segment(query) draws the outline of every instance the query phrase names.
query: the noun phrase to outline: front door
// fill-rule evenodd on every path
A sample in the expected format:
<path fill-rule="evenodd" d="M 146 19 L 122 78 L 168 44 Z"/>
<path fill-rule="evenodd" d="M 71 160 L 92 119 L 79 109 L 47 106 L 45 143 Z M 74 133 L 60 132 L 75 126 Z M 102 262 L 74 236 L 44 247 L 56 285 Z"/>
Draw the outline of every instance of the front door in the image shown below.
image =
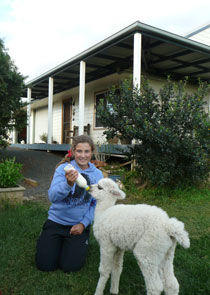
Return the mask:
<path fill-rule="evenodd" d="M 63 134 L 62 138 L 63 138 L 62 142 L 65 144 L 69 144 L 71 143 L 71 139 L 73 135 L 72 128 L 72 99 L 70 99 L 68 100 L 63 102 L 63 127 L 62 125 Z"/>

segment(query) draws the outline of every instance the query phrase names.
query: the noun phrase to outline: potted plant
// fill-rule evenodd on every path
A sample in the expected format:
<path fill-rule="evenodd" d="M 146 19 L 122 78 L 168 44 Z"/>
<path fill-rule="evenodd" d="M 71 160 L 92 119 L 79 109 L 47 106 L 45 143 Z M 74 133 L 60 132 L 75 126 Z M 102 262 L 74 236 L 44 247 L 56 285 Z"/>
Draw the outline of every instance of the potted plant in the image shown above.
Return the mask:
<path fill-rule="evenodd" d="M 23 201 L 23 195 L 25 188 L 19 185 L 20 180 L 24 177 L 23 176 L 21 172 L 22 164 L 17 163 L 15 162 L 15 158 L 11 159 L 7 159 L 1 162 L 0 165 L 0 200 L 7 200 L 12 203 L 22 203 Z"/>
<path fill-rule="evenodd" d="M 40 135 L 40 139 L 45 143 L 47 143 L 48 139 L 48 134 L 46 133 L 44 133 Z"/>
<path fill-rule="evenodd" d="M 112 137 L 114 138 L 110 138 L 107 140 L 109 144 L 118 144 L 119 140 L 120 139 L 116 136 Z"/>

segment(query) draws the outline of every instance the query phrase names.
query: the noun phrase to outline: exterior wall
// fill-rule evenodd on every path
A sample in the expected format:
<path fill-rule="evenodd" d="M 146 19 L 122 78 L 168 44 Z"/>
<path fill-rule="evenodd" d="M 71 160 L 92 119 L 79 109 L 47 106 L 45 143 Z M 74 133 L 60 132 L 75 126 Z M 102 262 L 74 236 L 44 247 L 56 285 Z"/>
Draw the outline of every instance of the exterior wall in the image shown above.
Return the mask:
<path fill-rule="evenodd" d="M 196 31 L 195 29 L 195 33 L 193 32 L 188 35 L 190 36 L 187 36 L 189 39 L 202 43 L 206 45 L 210 46 L 210 25 L 208 24 L 207 26 L 202 29 L 203 28 L 201 28 Z M 210 94 L 206 97 L 206 101 L 207 103 L 205 108 L 208 113 L 210 114 Z"/>
<path fill-rule="evenodd" d="M 128 74 L 124 73 L 125 74 L 117 74 L 111 75 L 101 79 L 96 80 L 86 85 L 85 104 L 85 126 L 88 122 L 89 123 L 91 124 L 91 128 L 90 135 L 95 143 L 96 143 L 100 144 L 105 142 L 106 141 L 104 136 L 103 135 L 104 128 L 96 128 L 95 125 L 95 93 L 100 92 L 108 90 L 112 85 L 120 83 L 119 82 L 119 81 L 128 77 Z M 77 116 L 75 119 L 75 125 L 78 125 L 79 120 L 78 113 L 77 111 Z"/>
<path fill-rule="evenodd" d="M 155 91 L 159 91 L 159 89 L 163 86 L 166 81 L 167 80 L 160 79 L 157 77 L 148 77 L 148 79 L 150 83 L 150 84 Z M 205 111 L 210 114 L 210 91 L 205 98 L 206 103 L 205 106 Z M 192 85 L 188 85 L 186 89 L 186 91 L 190 93 L 191 94 L 197 90 L 197 87 L 196 87 Z"/>
<path fill-rule="evenodd" d="M 98 128 L 94 127 L 95 121 L 94 123 L 95 105 L 95 94 L 98 92 L 107 91 L 113 84 L 117 85 L 119 81 L 129 77 L 125 72 L 124 74 L 116 74 L 105 77 L 86 84 L 85 93 L 85 114 L 84 123 L 85 125 L 90 124 L 90 135 L 96 144 L 103 144 L 106 140 L 103 134 L 104 128 Z M 53 141 L 56 141 L 58 143 L 62 143 L 62 105 L 63 101 L 71 98 L 74 102 L 72 109 L 73 114 L 72 119 L 72 128 L 79 125 L 79 89 L 77 86 L 76 88 L 54 95 L 53 102 Z M 35 138 L 35 143 L 41 143 L 40 135 L 48 132 L 48 105 L 47 107 L 48 99 L 44 99 L 39 101 L 35 101 L 31 106 L 32 110 L 36 109 L 35 114 L 34 122 Z M 152 77 L 148 77 L 151 86 L 157 91 L 161 88 L 166 81 L 157 77 Z M 192 92 L 197 89 L 193 87 L 188 87 L 188 92 Z M 207 97 L 208 104 L 206 107 L 209 111 L 209 97 Z M 41 108 L 38 106 L 42 106 Z"/>
<path fill-rule="evenodd" d="M 86 84 L 85 93 L 85 118 L 84 125 L 90 124 L 90 135 L 95 143 L 101 143 L 105 142 L 105 138 L 101 136 L 103 135 L 104 128 L 94 128 L 94 116 L 95 94 L 96 92 L 100 92 L 106 90 L 114 84 L 118 83 L 120 79 L 121 80 L 128 77 L 128 74 L 116 74 L 109 76 Z M 58 94 L 54 95 L 53 100 L 53 141 L 60 143 L 62 142 L 62 102 L 68 99 L 72 98 L 75 104 L 73 107 L 73 113 L 75 112 L 72 118 L 72 128 L 79 125 L 79 88 L 77 87 Z M 47 97 L 39 101 L 34 101 L 31 106 L 31 110 L 35 110 L 34 127 L 35 136 L 34 137 L 34 143 L 41 143 L 40 135 L 48 132 L 48 102 Z"/>
<path fill-rule="evenodd" d="M 40 139 L 40 135 L 41 135 L 48 132 L 48 109 L 46 108 L 40 108 L 42 109 L 37 109 L 35 113 L 34 122 L 34 142 L 36 143 L 40 143 L 44 142 Z"/>

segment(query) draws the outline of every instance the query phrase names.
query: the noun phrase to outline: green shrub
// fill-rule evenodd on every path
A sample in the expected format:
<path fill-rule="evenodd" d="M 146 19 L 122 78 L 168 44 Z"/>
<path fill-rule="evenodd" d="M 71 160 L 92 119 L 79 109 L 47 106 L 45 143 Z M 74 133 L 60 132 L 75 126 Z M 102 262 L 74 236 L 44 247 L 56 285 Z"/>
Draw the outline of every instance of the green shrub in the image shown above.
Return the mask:
<path fill-rule="evenodd" d="M 141 90 L 134 88 L 133 90 L 132 80 L 124 80 L 118 88 L 114 87 L 109 91 L 107 97 L 108 107 L 105 111 L 103 102 L 99 108 L 99 117 L 104 127 L 109 129 L 103 133 L 109 138 L 116 136 L 134 139 L 140 143 L 133 146 L 130 152 L 134 154 L 142 177 L 146 179 L 153 185 L 179 185 L 183 183 L 198 183 L 208 177 L 209 170 L 210 146 L 210 119 L 204 108 L 205 97 L 208 93 L 209 86 L 200 82 L 197 91 L 190 95 L 186 90 L 187 81 L 180 81 L 176 83 L 168 79 L 167 83 L 160 89 L 158 93 L 150 87 L 148 81 L 142 78 Z"/>
<path fill-rule="evenodd" d="M 40 135 L 40 139 L 46 143 L 47 143 L 48 139 L 48 134 L 46 133 L 44 133 Z"/>
<path fill-rule="evenodd" d="M 0 115 L 0 147 L 8 147 L 9 132 L 7 131 L 12 131 L 14 129 L 20 132 L 27 124 L 27 118 L 26 113 L 23 109 L 27 103 L 24 103 L 21 98 L 23 94 L 23 90 L 25 89 L 25 85 L 24 81 L 26 77 L 22 76 L 22 75 L 18 69 L 9 55 L 8 51 L 5 47 L 2 39 L 0 39 Z"/>
<path fill-rule="evenodd" d="M 0 163 L 0 187 L 2 188 L 15 187 L 17 186 L 19 181 L 23 178 L 23 175 L 21 173 L 22 164 L 17 163 L 15 162 L 15 158 L 11 159 L 7 159 L 4 161 Z"/>

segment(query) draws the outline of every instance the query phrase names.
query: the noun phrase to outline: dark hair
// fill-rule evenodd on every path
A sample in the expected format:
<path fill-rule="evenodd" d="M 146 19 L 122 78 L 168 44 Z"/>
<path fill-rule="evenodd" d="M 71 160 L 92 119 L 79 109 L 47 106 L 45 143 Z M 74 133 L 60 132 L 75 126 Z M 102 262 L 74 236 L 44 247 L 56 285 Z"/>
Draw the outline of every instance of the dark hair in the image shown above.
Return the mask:
<path fill-rule="evenodd" d="M 73 138 L 72 146 L 72 150 L 73 152 L 76 148 L 76 146 L 80 143 L 88 143 L 90 145 L 92 152 L 94 152 L 95 146 L 92 139 L 89 136 L 85 135 L 80 135 L 78 136 L 77 136 Z M 66 162 L 70 162 L 71 158 L 66 155 L 56 166 L 56 168 L 62 164 Z"/>
<path fill-rule="evenodd" d="M 95 147 L 93 141 L 89 136 L 85 135 L 81 135 L 77 136 L 73 138 L 72 148 L 73 152 L 75 150 L 77 145 L 80 143 L 88 143 L 90 145 L 92 152 L 94 151 Z"/>

